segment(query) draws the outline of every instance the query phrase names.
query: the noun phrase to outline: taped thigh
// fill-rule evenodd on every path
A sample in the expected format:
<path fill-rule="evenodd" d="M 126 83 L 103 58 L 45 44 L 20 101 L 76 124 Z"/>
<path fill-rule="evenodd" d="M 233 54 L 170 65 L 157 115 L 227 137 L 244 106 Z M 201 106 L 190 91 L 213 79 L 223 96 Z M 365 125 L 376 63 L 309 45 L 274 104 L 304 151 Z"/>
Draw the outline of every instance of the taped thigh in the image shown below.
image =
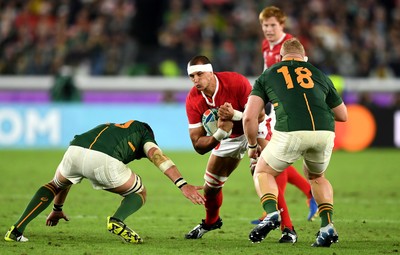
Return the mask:
<path fill-rule="evenodd" d="M 212 188 L 222 188 L 227 180 L 229 178 L 227 177 L 219 176 L 211 173 L 208 171 L 207 170 L 204 176 L 205 181 L 207 186 L 211 187 Z"/>
<path fill-rule="evenodd" d="M 334 133 L 330 131 L 318 131 L 318 137 L 314 139 L 314 144 L 312 148 L 308 150 L 304 153 L 304 160 L 303 162 L 308 169 L 309 169 L 310 173 L 318 174 L 322 174 L 327 168 L 329 164 L 331 157 L 334 145 Z"/>
<path fill-rule="evenodd" d="M 305 164 L 308 169 L 310 173 L 315 174 L 319 174 L 317 175 L 324 173 L 328 166 L 329 162 L 330 161 L 323 163 L 318 163 L 304 160 L 303 163 L 304 164 Z"/>
<path fill-rule="evenodd" d="M 276 171 L 279 172 L 281 172 L 292 164 L 293 163 L 286 162 L 281 160 L 277 158 L 271 153 L 270 154 L 270 150 L 267 149 L 268 145 L 267 146 L 263 151 L 262 150 L 261 156 L 268 165 Z"/>

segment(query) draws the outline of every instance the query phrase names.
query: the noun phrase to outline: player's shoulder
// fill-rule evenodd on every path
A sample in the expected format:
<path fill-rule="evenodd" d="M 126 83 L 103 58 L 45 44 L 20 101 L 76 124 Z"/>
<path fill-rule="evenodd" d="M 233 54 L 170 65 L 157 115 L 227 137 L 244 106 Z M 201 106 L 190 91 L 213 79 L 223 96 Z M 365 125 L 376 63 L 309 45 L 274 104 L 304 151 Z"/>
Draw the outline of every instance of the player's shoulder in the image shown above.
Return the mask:
<path fill-rule="evenodd" d="M 225 72 L 219 72 L 215 73 L 216 76 L 221 86 L 224 86 L 224 84 L 229 84 L 229 86 L 235 86 L 240 87 L 247 86 L 251 86 L 250 82 L 249 81 L 245 76 L 241 74 L 236 72 L 231 72 L 227 71 Z"/>
<path fill-rule="evenodd" d="M 187 95 L 187 99 L 186 97 L 187 101 L 190 97 L 191 100 L 193 97 L 196 97 L 200 95 L 200 93 L 196 87 L 192 87 Z"/>
<path fill-rule="evenodd" d="M 245 76 L 239 73 L 230 71 L 224 71 L 222 72 L 214 72 L 218 79 L 248 79 Z"/>
<path fill-rule="evenodd" d="M 267 39 L 263 39 L 262 42 L 262 48 L 264 49 L 268 49 L 268 48 L 270 44 L 268 40 Z"/>
<path fill-rule="evenodd" d="M 200 91 L 198 91 L 194 86 L 189 92 L 187 95 L 186 100 L 186 106 L 192 105 L 201 102 L 203 100 L 203 96 L 202 96 Z"/>
<path fill-rule="evenodd" d="M 284 41 L 288 40 L 289 39 L 294 38 L 294 36 L 292 34 L 286 33 L 286 35 L 284 39 Z"/>
<path fill-rule="evenodd" d="M 223 71 L 219 72 L 214 72 L 214 74 L 218 77 L 228 77 L 232 75 L 241 75 L 241 74 L 236 72 L 230 71 Z"/>
<path fill-rule="evenodd" d="M 307 62 L 301 62 L 302 66 L 307 68 L 313 72 L 314 74 L 323 75 L 321 76 L 326 76 L 326 74 L 321 70 L 317 67 L 312 64 L 313 63 Z"/>

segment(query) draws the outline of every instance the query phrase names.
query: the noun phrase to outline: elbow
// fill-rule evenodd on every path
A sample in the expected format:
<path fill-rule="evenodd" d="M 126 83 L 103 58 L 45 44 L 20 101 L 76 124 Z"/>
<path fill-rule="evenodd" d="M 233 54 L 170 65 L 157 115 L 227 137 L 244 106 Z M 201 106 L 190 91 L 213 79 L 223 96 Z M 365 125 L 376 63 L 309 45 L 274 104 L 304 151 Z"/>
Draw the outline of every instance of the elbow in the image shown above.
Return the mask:
<path fill-rule="evenodd" d="M 203 155 L 207 153 L 208 151 L 200 149 L 195 149 L 198 154 Z"/>
<path fill-rule="evenodd" d="M 243 125 L 244 126 L 248 124 L 251 120 L 247 114 L 244 114 L 242 121 Z"/>
<path fill-rule="evenodd" d="M 207 150 L 203 148 L 196 146 L 194 146 L 195 151 L 199 154 L 202 155 L 206 154 L 209 150 Z"/>
<path fill-rule="evenodd" d="M 204 155 L 208 152 L 200 150 L 196 150 L 198 154 L 203 155 Z"/>
<path fill-rule="evenodd" d="M 341 122 L 346 122 L 348 119 L 348 115 L 346 114 L 343 114 L 335 116 L 335 120 Z"/>
<path fill-rule="evenodd" d="M 338 122 L 346 122 L 347 121 L 347 117 L 344 118 L 344 117 L 335 116 L 334 120 Z"/>
<path fill-rule="evenodd" d="M 335 118 L 335 121 L 346 122 L 348 118 L 347 107 L 346 107 L 343 102 L 342 104 L 335 108 L 333 110 Z"/>

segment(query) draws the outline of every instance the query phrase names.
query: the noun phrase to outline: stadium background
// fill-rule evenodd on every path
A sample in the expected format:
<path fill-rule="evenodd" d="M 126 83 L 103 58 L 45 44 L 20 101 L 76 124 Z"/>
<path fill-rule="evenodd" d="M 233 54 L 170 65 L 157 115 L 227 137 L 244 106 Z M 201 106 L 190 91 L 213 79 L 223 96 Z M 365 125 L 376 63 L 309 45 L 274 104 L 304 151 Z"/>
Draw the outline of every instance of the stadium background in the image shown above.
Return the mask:
<path fill-rule="evenodd" d="M 124 0 L 82 1 L 72 0 L 46 1 L 42 0 L 16 1 L 1 0 L 0 5 L 0 148 L 65 148 L 73 135 L 102 122 L 121 122 L 131 119 L 147 120 L 155 129 L 159 143 L 167 149 L 188 150 L 192 149 L 188 135 L 184 106 L 185 96 L 191 85 L 185 74 L 187 61 L 194 55 L 204 54 L 210 57 L 216 71 L 228 70 L 240 72 L 253 81 L 262 70 L 260 47 L 262 36 L 257 14 L 263 7 L 274 4 L 280 7 L 288 14 L 287 31 L 298 37 L 305 45 L 310 62 L 330 75 L 348 105 L 354 105 L 350 113 L 350 122 L 338 128 L 337 148 L 354 151 L 370 146 L 379 147 L 400 147 L 400 62 L 400 1 L 339 1 L 269 1 L 205 0 L 201 1 L 179 0 Z"/>

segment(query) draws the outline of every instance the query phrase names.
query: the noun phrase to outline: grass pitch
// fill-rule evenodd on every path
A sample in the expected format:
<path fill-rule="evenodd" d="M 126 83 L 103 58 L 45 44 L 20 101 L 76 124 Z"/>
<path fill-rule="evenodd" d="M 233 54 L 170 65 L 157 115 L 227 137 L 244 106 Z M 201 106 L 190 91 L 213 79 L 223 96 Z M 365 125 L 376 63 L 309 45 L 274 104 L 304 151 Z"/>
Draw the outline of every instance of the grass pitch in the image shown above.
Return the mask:
<path fill-rule="evenodd" d="M 249 223 L 262 213 L 249 172 L 247 156 L 242 162 L 239 168 L 231 175 L 224 188 L 224 202 L 220 213 L 224 223 L 223 228 L 208 233 L 200 240 L 185 240 L 184 235 L 202 220 L 205 215 L 203 207 L 191 204 L 171 182 L 146 159 L 131 163 L 130 167 L 141 176 L 148 192 L 147 202 L 139 211 L 128 218 L 125 222 L 142 236 L 144 243 L 139 245 L 126 244 L 106 230 L 106 217 L 113 214 L 121 199 L 118 195 L 92 189 L 90 182 L 86 180 L 72 188 L 64 206 L 64 211 L 70 218 L 70 222 L 61 222 L 55 227 L 45 227 L 45 219 L 51 208 L 50 206 L 28 226 L 24 234 L 30 241 L 26 243 L 10 243 L 0 240 L 0 255 L 15 254 L 62 254 L 97 255 L 120 254 L 254 254 L 336 254 L 400 254 L 400 193 L 399 189 L 400 175 L 400 150 L 390 149 L 370 149 L 362 152 L 352 153 L 340 151 L 334 152 L 327 174 L 335 190 L 335 209 L 334 222 L 339 234 L 339 242 L 330 248 L 314 248 L 310 247 L 319 228 L 319 219 L 313 222 L 306 222 L 307 209 L 305 197 L 293 186 L 287 185 L 286 198 L 292 219 L 299 238 L 295 245 L 277 243 L 281 233 L 277 230 L 270 233 L 264 241 L 258 244 L 252 244 L 248 239 L 248 235 L 253 226 Z M 3 149 L 0 153 L 0 171 L 2 178 L 0 189 L 0 226 L 4 235 L 7 230 L 18 218 L 37 189 L 53 177 L 54 171 L 62 157 L 64 151 L 34 150 L 8 151 Z M 192 184 L 201 185 L 207 157 L 198 155 L 193 152 L 166 152 L 178 166 L 186 179 Z M 301 162 L 297 161 L 295 165 L 300 170 Z"/>

